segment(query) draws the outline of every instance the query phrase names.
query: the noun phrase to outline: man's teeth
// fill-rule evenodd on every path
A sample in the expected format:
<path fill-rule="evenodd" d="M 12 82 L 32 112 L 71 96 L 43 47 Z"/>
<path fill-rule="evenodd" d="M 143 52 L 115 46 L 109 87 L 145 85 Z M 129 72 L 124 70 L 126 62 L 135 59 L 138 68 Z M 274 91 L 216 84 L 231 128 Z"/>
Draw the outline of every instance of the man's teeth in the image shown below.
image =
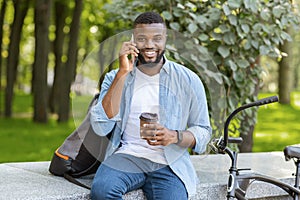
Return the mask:
<path fill-rule="evenodd" d="M 155 51 L 145 51 L 146 56 L 154 56 L 155 55 Z"/>

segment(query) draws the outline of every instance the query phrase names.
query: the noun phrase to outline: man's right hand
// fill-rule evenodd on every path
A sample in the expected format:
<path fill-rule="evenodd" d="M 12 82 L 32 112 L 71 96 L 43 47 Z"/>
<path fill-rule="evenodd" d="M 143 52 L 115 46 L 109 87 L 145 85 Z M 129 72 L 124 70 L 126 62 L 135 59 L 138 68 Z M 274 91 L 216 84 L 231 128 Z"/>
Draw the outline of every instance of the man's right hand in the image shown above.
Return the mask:
<path fill-rule="evenodd" d="M 131 71 L 132 71 L 134 62 L 136 57 L 138 56 L 139 51 L 136 46 L 136 44 L 132 41 L 128 41 L 130 42 L 124 42 L 122 45 L 121 49 L 119 53 L 119 71 L 121 71 L 127 73 Z M 129 54 L 131 58 L 127 58 L 129 57 Z"/>
<path fill-rule="evenodd" d="M 119 53 L 119 69 L 108 91 L 104 97 L 102 101 L 102 105 L 106 113 L 108 118 L 113 118 L 119 111 L 120 104 L 122 91 L 126 77 L 126 76 L 129 72 L 133 70 L 133 66 L 135 59 L 138 55 L 139 52 L 135 44 L 132 38 L 132 40 L 128 42 L 124 42 L 121 47 L 121 49 Z M 129 60 L 128 56 L 130 55 L 132 56 Z"/>

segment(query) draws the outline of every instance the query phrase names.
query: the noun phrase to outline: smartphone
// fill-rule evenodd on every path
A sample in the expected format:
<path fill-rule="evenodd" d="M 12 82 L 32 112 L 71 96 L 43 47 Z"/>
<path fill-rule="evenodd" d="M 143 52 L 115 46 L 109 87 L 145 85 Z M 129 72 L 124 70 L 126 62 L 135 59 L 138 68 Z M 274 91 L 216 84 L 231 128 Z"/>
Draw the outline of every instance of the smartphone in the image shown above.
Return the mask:
<path fill-rule="evenodd" d="M 135 56 L 131 54 L 129 56 L 128 54 L 128 59 L 132 61 L 132 64 L 134 64 L 135 60 Z M 131 34 L 131 38 L 130 41 L 133 42 L 134 42 L 134 36 L 135 35 Z"/>

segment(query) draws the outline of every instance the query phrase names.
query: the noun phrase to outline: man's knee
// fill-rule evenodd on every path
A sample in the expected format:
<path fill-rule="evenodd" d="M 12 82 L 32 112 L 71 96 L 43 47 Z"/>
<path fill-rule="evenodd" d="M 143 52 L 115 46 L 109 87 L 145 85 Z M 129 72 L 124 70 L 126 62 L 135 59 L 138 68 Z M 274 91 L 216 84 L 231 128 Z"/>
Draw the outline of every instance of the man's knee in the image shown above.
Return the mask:
<path fill-rule="evenodd" d="M 94 200 L 102 200 L 103 198 L 103 200 L 107 197 L 105 195 L 106 193 L 103 187 L 101 185 L 103 184 L 100 182 L 98 182 L 94 180 L 94 181 L 91 188 L 91 199 Z"/>
<path fill-rule="evenodd" d="M 120 191 L 117 187 L 115 183 L 104 182 L 100 181 L 94 181 L 92 185 L 91 192 L 91 199 L 94 200 L 99 200 L 118 199 L 122 199 L 122 191 Z"/>
<path fill-rule="evenodd" d="M 98 189 L 101 189 L 93 185 L 92 186 L 90 196 L 92 200 L 98 200 L 105 199 L 105 196 L 102 196 L 105 194 L 100 190 Z"/>

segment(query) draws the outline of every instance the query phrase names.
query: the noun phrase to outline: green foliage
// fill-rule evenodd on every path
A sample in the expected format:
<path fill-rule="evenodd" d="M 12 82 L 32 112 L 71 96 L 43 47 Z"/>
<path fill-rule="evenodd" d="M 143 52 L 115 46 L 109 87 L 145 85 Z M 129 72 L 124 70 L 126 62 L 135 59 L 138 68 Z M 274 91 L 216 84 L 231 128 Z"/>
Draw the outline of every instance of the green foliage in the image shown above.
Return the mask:
<path fill-rule="evenodd" d="M 280 59 L 283 53 L 277 47 L 285 41 L 290 41 L 292 37 L 284 30 L 290 26 L 298 25 L 300 17 L 293 12 L 293 7 L 289 0 L 277 0 L 273 1 L 263 0 L 258 1 L 248 0 L 243 1 L 238 0 L 186 1 L 179 0 L 167 1 L 149 1 L 133 0 L 129 1 L 113 0 L 110 8 L 111 18 L 117 18 L 121 17 L 125 21 L 132 21 L 140 12 L 152 10 L 158 11 L 165 18 L 168 28 L 181 33 L 193 43 L 188 44 L 184 44 L 183 48 L 187 48 L 186 55 L 173 53 L 173 55 L 176 59 L 184 57 L 183 61 L 186 60 L 193 60 L 196 65 L 192 66 L 188 62 L 186 65 L 194 70 L 196 70 L 205 83 L 209 82 L 209 79 L 213 79 L 225 90 L 215 91 L 207 85 L 208 92 L 220 92 L 220 99 L 210 99 L 210 111 L 218 114 L 213 117 L 213 123 L 214 129 L 216 135 L 220 134 L 223 120 L 225 116 L 241 104 L 256 100 L 259 87 L 262 79 L 261 75 L 263 70 L 259 62 L 259 56 L 264 55 L 274 57 Z M 247 134 L 249 127 L 254 125 L 256 121 L 256 110 L 252 109 L 239 115 L 237 127 L 238 132 Z M 247 126 L 242 124 L 244 119 L 247 123 Z"/>

